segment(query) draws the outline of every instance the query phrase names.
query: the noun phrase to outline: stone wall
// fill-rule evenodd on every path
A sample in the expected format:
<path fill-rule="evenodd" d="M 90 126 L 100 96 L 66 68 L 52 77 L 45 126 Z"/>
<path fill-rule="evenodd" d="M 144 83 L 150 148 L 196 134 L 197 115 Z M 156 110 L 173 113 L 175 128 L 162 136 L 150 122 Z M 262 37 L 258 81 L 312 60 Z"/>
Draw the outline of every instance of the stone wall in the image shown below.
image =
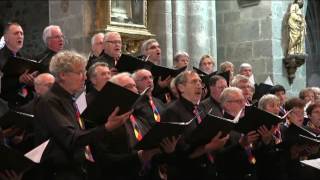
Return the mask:
<path fill-rule="evenodd" d="M 79 0 L 75 1 L 71 0 L 55 0 L 53 1 L 49 1 L 49 15 L 50 19 L 49 20 L 50 24 L 54 24 L 60 26 L 63 32 L 66 37 L 66 44 L 65 49 L 73 49 L 79 52 L 84 54 L 88 54 L 90 50 L 90 39 L 94 30 L 94 25 L 95 5 L 95 1 L 85 0 Z"/>
<path fill-rule="evenodd" d="M 0 23 L 3 27 L 7 22 L 14 21 L 18 22 L 22 27 L 24 31 L 24 46 L 22 50 L 25 53 L 32 56 L 37 54 L 41 52 L 44 48 L 44 44 L 42 40 L 42 32 L 44 28 L 49 23 L 48 3 L 47 1 L 35 0 L 30 1 L 12 0 L 4 0 L 0 2 Z M 2 31 L 0 34 L 2 37 Z"/>
<path fill-rule="evenodd" d="M 245 8 L 239 7 L 237 0 L 231 0 L 227 1 L 217 1 L 217 27 L 218 59 L 219 63 L 228 60 L 234 63 L 237 71 L 240 64 L 244 62 L 250 63 L 253 67 L 256 82 L 258 83 L 263 82 L 269 75 L 275 84 L 281 84 L 285 86 L 288 91 L 289 95 L 296 95 L 299 90 L 305 86 L 305 66 L 299 68 L 296 74 L 296 78 L 291 86 L 288 83 L 286 70 L 283 65 L 282 60 L 284 56 L 285 47 L 283 45 L 283 34 L 284 24 L 283 19 L 287 10 L 288 6 L 291 2 L 287 0 L 281 1 L 261 1 L 258 5 L 246 7 Z"/>

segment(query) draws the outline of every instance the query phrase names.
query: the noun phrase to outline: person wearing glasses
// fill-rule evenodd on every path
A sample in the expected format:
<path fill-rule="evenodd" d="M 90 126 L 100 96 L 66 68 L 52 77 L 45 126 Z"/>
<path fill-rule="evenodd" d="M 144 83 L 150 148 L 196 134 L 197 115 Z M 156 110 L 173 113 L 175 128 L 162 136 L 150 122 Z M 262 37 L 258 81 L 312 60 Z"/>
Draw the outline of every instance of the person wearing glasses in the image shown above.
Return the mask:
<path fill-rule="evenodd" d="M 210 96 L 202 101 L 200 104 L 200 105 L 207 113 L 210 112 L 210 114 L 215 115 L 221 117 L 223 116 L 223 113 L 219 98 L 222 92 L 226 87 L 227 89 L 227 83 L 225 79 L 221 76 L 217 75 L 213 75 L 215 76 L 210 77 L 209 82 L 209 88 Z"/>
<path fill-rule="evenodd" d="M 219 179 L 230 180 L 236 179 L 240 180 L 251 179 L 255 179 L 256 174 L 255 171 L 255 162 L 253 144 L 259 139 L 259 134 L 255 131 L 251 131 L 245 134 L 239 132 L 232 129 L 229 133 L 230 137 L 225 146 L 217 153 L 215 157 L 215 161 Z M 223 117 L 230 119 L 234 119 L 240 111 L 244 109 L 247 101 L 243 94 L 242 90 L 237 87 L 226 87 L 222 92 L 219 99 L 221 106 L 223 110 Z M 242 111 L 241 117 L 244 115 L 244 111 Z"/>
<path fill-rule="evenodd" d="M 117 73 L 117 71 L 115 67 L 117 63 L 117 62 L 121 56 L 122 50 L 121 52 L 122 44 L 122 40 L 120 34 L 117 32 L 107 32 L 105 35 L 103 40 L 104 44 L 104 48 L 98 58 L 94 59 L 90 62 L 87 65 L 87 69 L 93 64 L 96 62 L 104 62 L 108 64 L 112 74 L 113 75 Z"/>
<path fill-rule="evenodd" d="M 206 113 L 198 106 L 201 99 L 202 87 L 202 82 L 198 74 L 193 71 L 184 71 L 175 78 L 175 85 L 179 94 L 179 98 L 166 107 L 161 115 L 161 122 L 190 122 L 178 142 L 174 154 L 175 159 L 168 163 L 167 173 L 168 179 L 181 179 L 188 180 L 197 179 L 201 180 L 206 179 L 215 179 L 214 159 L 211 153 L 220 149 L 223 147 L 229 137 L 228 135 L 223 137 L 219 132 L 215 137 L 214 136 L 208 144 L 198 146 L 187 143 L 187 137 L 191 136 L 192 131 L 197 128 L 204 118 Z"/>
<path fill-rule="evenodd" d="M 53 25 L 49 25 L 44 29 L 42 37 L 46 47 L 45 51 L 38 55 L 37 55 L 35 59 L 46 67 L 46 72 L 49 72 L 49 65 L 52 57 L 58 52 L 64 49 L 65 42 L 65 38 L 60 27 L 61 26 Z"/>
<path fill-rule="evenodd" d="M 74 180 L 95 179 L 88 176 L 86 169 L 96 162 L 96 159 L 92 156 L 91 145 L 102 139 L 106 136 L 110 136 L 112 131 L 125 123 L 132 111 L 117 116 L 120 108 L 115 108 L 112 114 L 106 119 L 106 123 L 90 129 L 86 129 L 80 116 L 74 96 L 83 90 L 86 77 L 86 59 L 79 54 L 73 51 L 59 51 L 52 59 L 50 63 L 50 72 L 55 76 L 56 80 L 50 90 L 43 96 L 40 99 L 36 105 L 34 114 L 35 116 L 34 126 L 35 130 L 35 144 L 39 144 L 49 139 L 51 139 L 41 159 L 40 168 L 38 172 L 39 179 L 49 179 L 53 180 L 64 179 Z"/>

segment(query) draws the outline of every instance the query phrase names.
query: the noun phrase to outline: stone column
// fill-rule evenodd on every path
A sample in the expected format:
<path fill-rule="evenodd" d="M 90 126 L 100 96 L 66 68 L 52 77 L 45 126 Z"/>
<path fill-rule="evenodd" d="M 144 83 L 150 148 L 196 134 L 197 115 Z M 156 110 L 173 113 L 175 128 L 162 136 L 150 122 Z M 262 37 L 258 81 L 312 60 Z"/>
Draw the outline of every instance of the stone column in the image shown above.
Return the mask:
<path fill-rule="evenodd" d="M 191 57 L 191 65 L 198 66 L 199 59 L 204 54 L 210 54 L 214 57 L 217 58 L 216 47 L 215 1 L 149 1 L 149 23 L 152 34 L 156 34 L 156 38 L 160 43 L 164 60 L 163 64 L 171 67 L 173 63 L 173 55 L 179 51 L 184 51 L 189 53 Z"/>

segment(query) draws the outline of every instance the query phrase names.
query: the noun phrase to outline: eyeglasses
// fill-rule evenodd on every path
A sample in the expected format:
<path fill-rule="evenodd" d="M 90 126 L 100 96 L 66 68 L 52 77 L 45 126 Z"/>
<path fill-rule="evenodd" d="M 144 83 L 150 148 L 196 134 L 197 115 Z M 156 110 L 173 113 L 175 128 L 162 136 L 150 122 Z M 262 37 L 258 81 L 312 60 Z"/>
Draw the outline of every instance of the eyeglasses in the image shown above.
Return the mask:
<path fill-rule="evenodd" d="M 116 41 L 107 41 L 105 42 L 110 43 L 114 45 L 118 44 L 121 45 L 122 43 L 122 41 L 114 40 Z"/>
<path fill-rule="evenodd" d="M 56 35 L 58 36 L 47 37 L 50 39 L 65 39 L 65 36 L 63 35 Z"/>

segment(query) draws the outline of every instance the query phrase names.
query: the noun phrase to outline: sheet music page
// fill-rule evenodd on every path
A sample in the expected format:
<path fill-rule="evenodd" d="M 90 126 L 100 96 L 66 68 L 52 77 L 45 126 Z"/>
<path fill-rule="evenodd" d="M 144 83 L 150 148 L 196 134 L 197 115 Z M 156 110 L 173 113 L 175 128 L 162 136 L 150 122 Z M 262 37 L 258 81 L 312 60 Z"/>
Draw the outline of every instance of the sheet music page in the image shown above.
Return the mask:
<path fill-rule="evenodd" d="M 81 114 L 87 107 L 86 94 L 84 90 L 76 100 L 76 102 L 78 109 L 80 113 Z"/>
<path fill-rule="evenodd" d="M 274 85 L 269 75 L 266 80 L 265 79 L 264 84 L 267 84 L 273 86 Z"/>
<path fill-rule="evenodd" d="M 301 161 L 301 163 L 311 166 L 320 170 L 320 158 L 316 159 L 306 160 Z"/>
<path fill-rule="evenodd" d="M 36 163 L 40 163 L 41 158 L 44 151 L 49 142 L 49 140 L 46 141 L 30 151 L 24 155 L 24 156 L 28 158 L 34 162 Z"/>

